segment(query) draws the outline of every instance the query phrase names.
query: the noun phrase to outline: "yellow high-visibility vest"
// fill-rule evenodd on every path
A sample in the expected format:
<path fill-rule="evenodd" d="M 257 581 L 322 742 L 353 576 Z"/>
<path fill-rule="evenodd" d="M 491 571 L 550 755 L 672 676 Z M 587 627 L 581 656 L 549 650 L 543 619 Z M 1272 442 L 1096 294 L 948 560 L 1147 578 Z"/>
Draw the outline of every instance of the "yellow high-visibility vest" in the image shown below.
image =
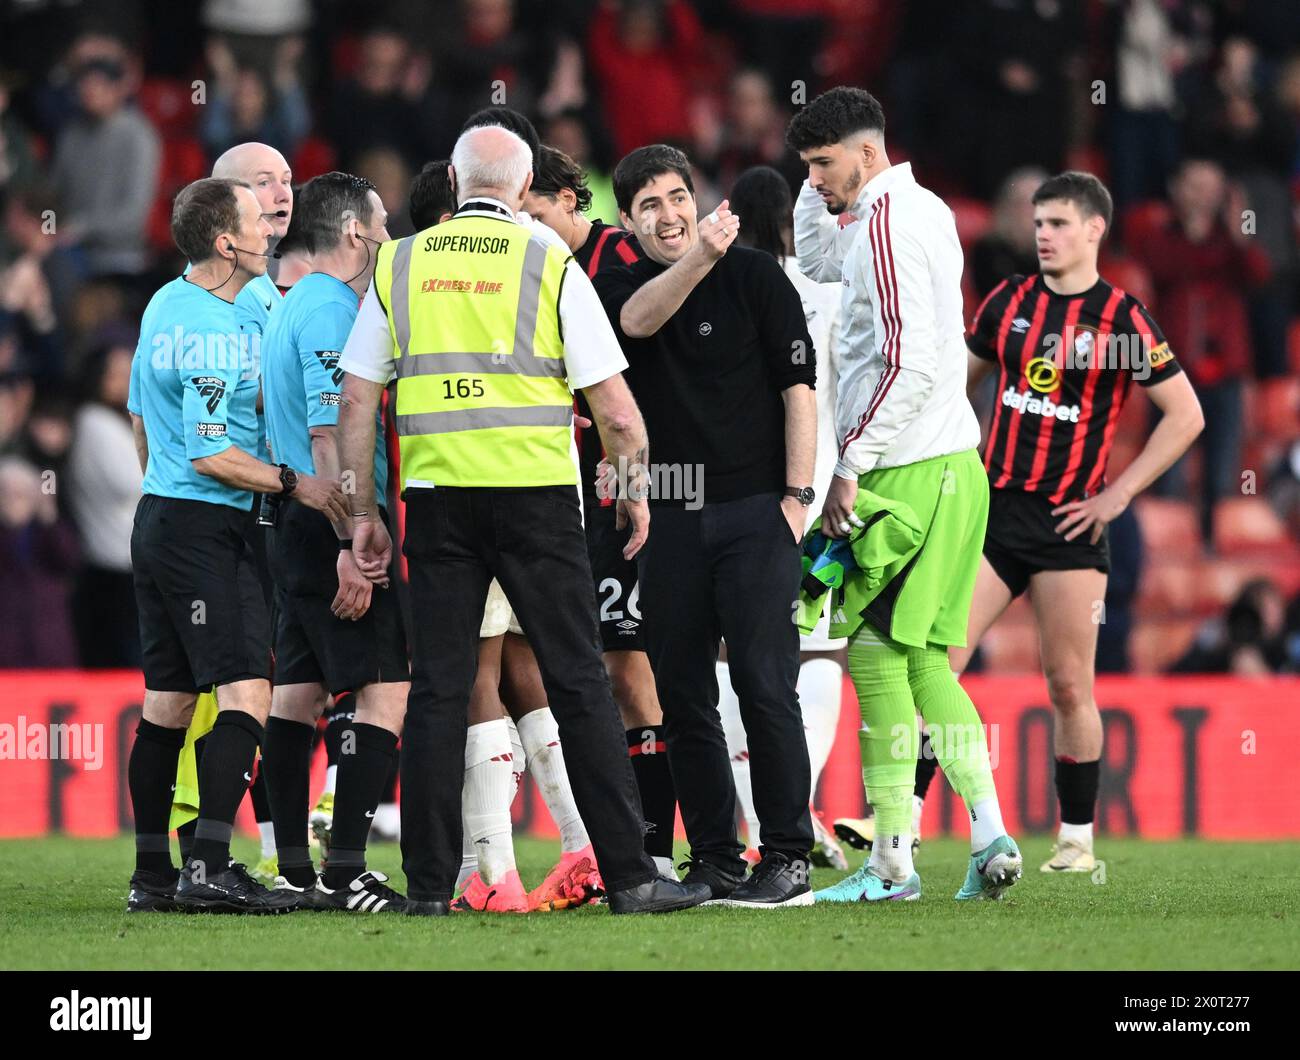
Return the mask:
<path fill-rule="evenodd" d="M 567 388 L 558 302 L 568 252 L 539 239 L 508 217 L 459 216 L 415 235 L 380 246 L 375 273 L 376 291 L 384 306 L 397 353 L 395 419 L 400 446 L 402 486 L 510 487 L 577 484 L 577 472 L 571 454 L 572 395 Z"/>

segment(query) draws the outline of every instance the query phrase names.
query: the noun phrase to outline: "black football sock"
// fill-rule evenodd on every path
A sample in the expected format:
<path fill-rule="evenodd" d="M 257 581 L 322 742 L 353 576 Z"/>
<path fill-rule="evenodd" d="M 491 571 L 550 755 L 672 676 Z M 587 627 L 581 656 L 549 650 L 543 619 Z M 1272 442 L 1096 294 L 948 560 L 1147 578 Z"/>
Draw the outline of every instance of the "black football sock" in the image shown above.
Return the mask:
<path fill-rule="evenodd" d="M 193 818 L 176 828 L 182 865 L 186 864 L 192 855 L 197 818 Z M 206 734 L 194 741 L 195 775 L 200 775 L 203 751 L 206 746 L 207 738 Z"/>
<path fill-rule="evenodd" d="M 395 804 L 397 800 L 397 791 L 399 775 L 399 753 L 395 751 L 388 777 L 386 781 L 381 799 L 381 804 Z"/>
<path fill-rule="evenodd" d="M 1084 825 L 1093 823 L 1099 787 L 1099 761 L 1079 762 L 1064 756 L 1057 756 L 1055 768 L 1055 779 L 1062 824 Z"/>
<path fill-rule="evenodd" d="M 249 788 L 249 797 L 254 813 L 255 820 L 259 825 L 273 820 L 272 819 L 264 776 L 265 757 L 262 761 L 258 764 L 254 779 Z M 265 752 L 263 747 L 263 757 Z"/>
<path fill-rule="evenodd" d="M 326 749 L 327 766 L 337 767 L 339 763 L 341 742 L 343 731 L 350 726 L 354 716 L 355 706 L 355 696 L 350 691 L 334 697 L 334 704 L 329 710 L 324 738 Z"/>
<path fill-rule="evenodd" d="M 315 882 L 315 874 L 308 844 L 311 748 L 315 726 L 279 717 L 270 717 L 267 724 L 260 775 L 265 777 L 266 793 L 275 830 L 279 873 L 295 886 L 304 887 Z"/>
<path fill-rule="evenodd" d="M 200 772 L 200 810 L 195 832 L 195 842 L 191 860 L 201 863 L 208 874 L 215 874 L 225 870 L 229 862 L 229 847 L 235 815 L 249 785 L 256 751 L 264 738 L 263 726 L 251 715 L 235 710 L 221 710 L 209 735 Z"/>
<path fill-rule="evenodd" d="M 332 890 L 345 886 L 365 870 L 365 850 L 371 824 L 396 754 L 397 736 L 381 727 L 353 721 L 349 725 L 352 735 L 350 753 L 341 753 L 335 796 L 330 847 L 324 870 L 324 885 Z M 349 748 L 345 739 L 344 750 Z"/>
<path fill-rule="evenodd" d="M 128 782 L 133 810 L 136 845 L 136 869 L 151 871 L 166 875 L 173 872 L 169 841 L 169 824 L 178 759 L 186 737 L 186 728 L 165 728 L 143 719 L 139 721 L 128 765 Z"/>
<path fill-rule="evenodd" d="M 919 798 L 924 799 L 938 768 L 938 761 L 932 749 L 929 734 L 923 733 L 917 762 L 914 795 Z"/>
<path fill-rule="evenodd" d="M 654 726 L 641 726 L 626 730 L 627 744 L 647 829 L 644 841 L 644 851 L 652 857 L 673 858 L 673 837 L 677 802 L 674 784 L 667 757 L 663 726 Z"/>

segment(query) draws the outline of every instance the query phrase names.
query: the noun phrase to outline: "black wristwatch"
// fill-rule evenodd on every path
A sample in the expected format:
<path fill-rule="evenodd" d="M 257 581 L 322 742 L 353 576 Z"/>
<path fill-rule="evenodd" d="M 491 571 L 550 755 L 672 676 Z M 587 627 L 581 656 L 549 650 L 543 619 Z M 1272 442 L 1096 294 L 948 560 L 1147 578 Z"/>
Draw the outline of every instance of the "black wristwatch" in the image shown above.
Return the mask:
<path fill-rule="evenodd" d="M 297 473 L 283 463 L 279 465 L 280 471 L 280 481 L 282 488 L 282 496 L 290 496 L 298 484 L 299 478 Z"/>
<path fill-rule="evenodd" d="M 784 496 L 793 497 L 799 500 L 802 505 L 806 507 L 811 506 L 816 498 L 815 490 L 811 487 L 787 487 L 784 492 Z"/>

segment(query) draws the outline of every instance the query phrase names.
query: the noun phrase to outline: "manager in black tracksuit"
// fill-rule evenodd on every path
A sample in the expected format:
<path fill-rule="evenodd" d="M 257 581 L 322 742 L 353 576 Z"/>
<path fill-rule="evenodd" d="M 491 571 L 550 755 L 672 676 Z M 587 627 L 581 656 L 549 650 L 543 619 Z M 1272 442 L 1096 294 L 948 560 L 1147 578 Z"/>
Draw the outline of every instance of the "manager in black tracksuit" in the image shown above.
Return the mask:
<path fill-rule="evenodd" d="M 743 905 L 809 904 L 807 877 L 812 834 L 808 809 L 809 765 L 797 695 L 798 631 L 791 617 L 800 578 L 800 542 L 811 497 L 815 454 L 815 358 L 799 295 L 773 258 L 732 244 L 740 222 L 723 206 L 698 222 L 688 160 L 676 149 L 659 144 L 632 152 L 618 165 L 613 182 L 624 224 L 635 232 L 646 257 L 628 268 L 601 272 L 595 283 L 629 360 L 628 380 L 643 411 L 651 443 L 652 483 L 700 486 L 689 469 L 702 467 L 702 496 L 680 487 L 672 497 L 652 492 L 653 530 L 642 556 L 641 597 L 648 649 L 664 713 L 667 750 L 692 851 L 690 881 L 708 882 L 716 898 Z M 718 706 L 716 671 L 720 637 L 726 640 L 731 674 L 749 741 L 755 808 L 760 820 L 763 860 L 746 881 L 736 832 L 735 793 Z"/>

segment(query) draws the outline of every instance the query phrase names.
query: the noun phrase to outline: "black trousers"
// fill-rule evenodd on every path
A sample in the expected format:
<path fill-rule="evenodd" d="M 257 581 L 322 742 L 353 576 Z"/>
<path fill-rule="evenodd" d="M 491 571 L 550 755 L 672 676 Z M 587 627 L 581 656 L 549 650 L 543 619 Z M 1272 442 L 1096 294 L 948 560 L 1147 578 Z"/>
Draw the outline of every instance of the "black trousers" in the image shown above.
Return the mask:
<path fill-rule="evenodd" d="M 799 663 L 799 640 L 793 612 L 801 575 L 799 547 L 782 512 L 778 494 L 762 494 L 735 501 L 705 504 L 695 511 L 655 506 L 641 570 L 641 600 L 649 655 L 664 716 L 666 748 L 692 855 L 739 873 L 744 869 L 736 828 L 736 796 L 718 704 L 716 672 L 720 637 L 726 640 L 730 672 L 748 739 L 754 806 L 761 825 L 762 849 L 806 858 L 813 842 L 809 809 L 810 767 L 796 687 Z"/>
<path fill-rule="evenodd" d="M 461 804 L 468 703 L 476 675 L 480 624 L 491 578 L 500 582 L 532 646 L 560 733 L 571 785 L 607 888 L 613 891 L 645 883 L 656 876 L 655 865 L 643 852 L 644 823 L 621 720 L 613 699 L 598 640 L 595 597 L 575 486 L 528 488 L 439 488 L 407 490 L 405 544 L 411 594 L 413 673 L 401 748 L 401 844 L 410 897 L 417 900 L 448 900 L 461 862 Z"/>

